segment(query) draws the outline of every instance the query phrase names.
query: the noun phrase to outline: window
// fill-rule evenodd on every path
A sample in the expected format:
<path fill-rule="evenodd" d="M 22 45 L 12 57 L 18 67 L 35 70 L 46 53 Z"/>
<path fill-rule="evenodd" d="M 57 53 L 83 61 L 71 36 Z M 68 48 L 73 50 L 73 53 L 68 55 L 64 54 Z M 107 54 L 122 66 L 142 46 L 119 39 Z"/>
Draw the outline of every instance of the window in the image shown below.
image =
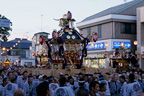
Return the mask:
<path fill-rule="evenodd" d="M 20 56 L 24 58 L 26 57 L 26 51 L 25 50 L 21 50 Z"/>
<path fill-rule="evenodd" d="M 17 52 L 13 50 L 12 52 L 11 50 L 11 55 L 13 56 L 17 56 L 16 55 Z"/>
<path fill-rule="evenodd" d="M 90 34 L 91 36 L 91 30 L 90 26 L 87 30 L 89 36 Z"/>
<path fill-rule="evenodd" d="M 135 34 L 136 32 L 136 24 L 134 23 L 121 23 L 121 33 L 128 34 Z"/>
<path fill-rule="evenodd" d="M 102 36 L 102 29 L 101 25 L 98 25 L 98 38 L 101 38 Z"/>

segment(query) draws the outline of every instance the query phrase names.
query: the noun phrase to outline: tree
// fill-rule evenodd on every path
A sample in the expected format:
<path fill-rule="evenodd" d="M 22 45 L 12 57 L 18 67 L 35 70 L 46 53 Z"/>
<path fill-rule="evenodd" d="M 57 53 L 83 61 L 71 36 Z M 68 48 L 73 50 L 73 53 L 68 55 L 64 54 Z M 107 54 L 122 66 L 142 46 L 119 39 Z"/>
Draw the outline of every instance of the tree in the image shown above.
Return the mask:
<path fill-rule="evenodd" d="M 0 27 L 0 39 L 4 41 L 7 41 L 9 36 L 10 36 L 9 30 L 10 31 L 12 31 L 12 28 L 10 27 Z M 0 19 L 4 19 L 9 20 L 4 16 L 0 15 Z M 12 26 L 12 22 L 10 22 L 11 27 Z"/>

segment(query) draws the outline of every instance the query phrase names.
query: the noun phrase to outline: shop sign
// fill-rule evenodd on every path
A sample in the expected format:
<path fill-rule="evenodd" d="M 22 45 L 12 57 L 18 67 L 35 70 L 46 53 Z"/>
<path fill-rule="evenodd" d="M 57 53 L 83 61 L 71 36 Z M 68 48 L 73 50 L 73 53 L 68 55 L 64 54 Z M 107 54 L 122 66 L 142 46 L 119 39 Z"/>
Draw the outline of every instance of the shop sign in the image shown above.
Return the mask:
<path fill-rule="evenodd" d="M 9 29 L 10 25 L 10 20 L 4 19 L 0 19 L 0 27 L 8 27 Z"/>
<path fill-rule="evenodd" d="M 104 49 L 105 47 L 105 43 L 103 42 L 99 43 L 91 43 L 93 44 L 89 43 L 87 47 L 88 47 L 88 50 L 93 50 L 100 49 Z"/>
<path fill-rule="evenodd" d="M 122 42 L 118 41 L 114 41 L 113 44 L 113 48 L 118 48 L 122 47 L 121 44 Z M 130 47 L 131 49 L 131 42 L 124 42 L 123 41 L 125 47 L 129 49 Z"/>

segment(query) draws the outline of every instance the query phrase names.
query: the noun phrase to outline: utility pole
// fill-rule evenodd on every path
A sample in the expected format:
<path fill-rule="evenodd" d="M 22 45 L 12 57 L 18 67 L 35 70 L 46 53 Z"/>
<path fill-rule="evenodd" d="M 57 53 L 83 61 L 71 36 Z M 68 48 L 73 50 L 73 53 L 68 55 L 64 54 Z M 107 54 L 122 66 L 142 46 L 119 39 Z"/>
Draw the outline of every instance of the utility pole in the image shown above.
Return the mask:
<path fill-rule="evenodd" d="M 42 19 L 43 15 L 41 15 L 41 33 L 43 31 L 42 28 Z"/>

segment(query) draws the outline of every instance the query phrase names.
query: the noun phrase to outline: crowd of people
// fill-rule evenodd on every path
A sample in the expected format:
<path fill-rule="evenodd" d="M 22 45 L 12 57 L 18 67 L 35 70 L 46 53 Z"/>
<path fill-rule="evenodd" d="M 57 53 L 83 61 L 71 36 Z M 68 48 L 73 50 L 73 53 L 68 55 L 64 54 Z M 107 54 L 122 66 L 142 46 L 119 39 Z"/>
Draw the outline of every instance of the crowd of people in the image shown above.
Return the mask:
<path fill-rule="evenodd" d="M 0 71 L 0 96 L 144 96 L 143 91 L 144 93 L 144 71 L 140 70 L 136 70 L 132 69 L 128 71 L 124 70 L 118 72 L 112 73 L 105 73 L 101 72 L 97 73 L 92 73 L 94 74 L 88 73 L 86 74 L 80 73 L 73 76 L 69 74 L 67 74 L 59 73 L 59 76 L 55 76 L 40 75 L 36 75 L 29 73 L 25 70 L 21 75 L 17 70 L 13 69 L 2 68 Z"/>

